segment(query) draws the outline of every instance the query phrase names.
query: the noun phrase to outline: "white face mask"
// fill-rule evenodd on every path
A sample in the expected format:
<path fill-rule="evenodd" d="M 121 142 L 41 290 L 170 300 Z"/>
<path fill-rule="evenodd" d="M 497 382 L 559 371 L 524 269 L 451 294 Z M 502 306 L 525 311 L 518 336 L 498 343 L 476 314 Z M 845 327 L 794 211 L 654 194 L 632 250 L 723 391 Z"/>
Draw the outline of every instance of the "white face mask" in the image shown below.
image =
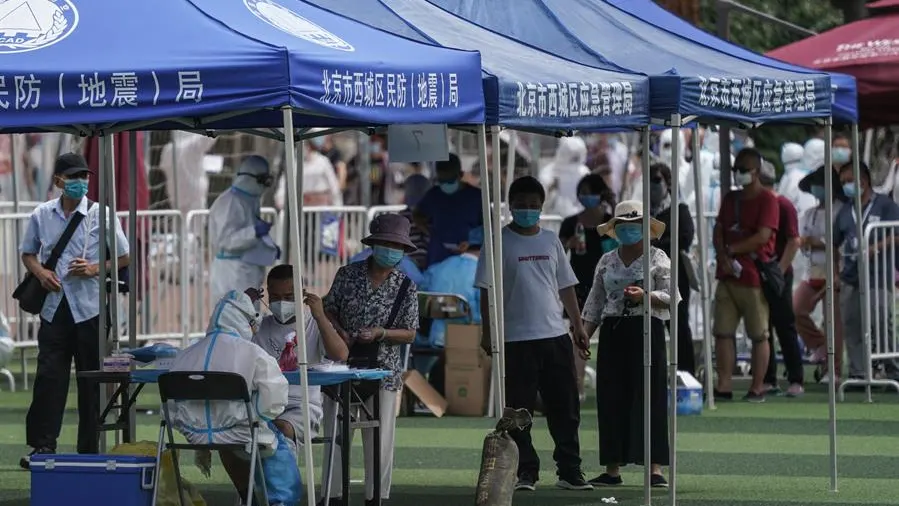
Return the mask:
<path fill-rule="evenodd" d="M 735 172 L 733 176 L 734 180 L 734 183 L 740 186 L 746 186 L 751 184 L 753 180 L 751 172 Z"/>
<path fill-rule="evenodd" d="M 277 321 L 282 324 L 287 324 L 294 320 L 296 316 L 296 303 L 293 301 L 275 301 L 270 304 L 270 310 Z"/>

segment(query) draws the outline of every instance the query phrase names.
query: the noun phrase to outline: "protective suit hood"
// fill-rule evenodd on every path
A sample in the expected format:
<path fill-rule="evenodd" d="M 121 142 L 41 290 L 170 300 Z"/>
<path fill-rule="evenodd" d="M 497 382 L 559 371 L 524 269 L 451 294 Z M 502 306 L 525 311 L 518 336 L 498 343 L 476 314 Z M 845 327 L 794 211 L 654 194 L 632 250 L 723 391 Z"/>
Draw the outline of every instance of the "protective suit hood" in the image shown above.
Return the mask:
<path fill-rule="evenodd" d="M 815 167 L 808 167 L 804 166 L 803 161 L 805 150 L 802 146 L 796 143 L 789 142 L 783 144 L 781 151 L 781 159 L 784 165 L 786 171 L 797 169 L 813 170 Z"/>
<path fill-rule="evenodd" d="M 560 138 L 555 154 L 554 162 L 557 167 L 564 166 L 577 166 L 585 164 L 587 157 L 587 149 L 586 144 L 582 138 L 574 136 L 572 137 L 564 137 Z"/>
<path fill-rule="evenodd" d="M 239 335 L 242 339 L 251 340 L 255 332 L 254 327 L 258 327 L 258 315 L 249 296 L 235 290 L 231 290 L 219 301 L 214 310 L 207 329 L 207 334 L 214 332 L 222 332 Z"/>
<path fill-rule="evenodd" d="M 553 162 L 545 166 L 539 173 L 539 178 L 541 182 L 548 191 L 546 210 L 549 214 L 568 216 L 576 213 L 583 209 L 577 199 L 577 186 L 581 179 L 590 172 L 585 164 L 587 157 L 587 147 L 583 139 L 579 137 L 562 137 L 559 141 Z"/>
<path fill-rule="evenodd" d="M 661 162 L 670 165 L 673 145 L 672 141 L 673 129 L 666 129 L 661 132 L 659 139 L 659 155 Z M 686 146 L 685 137 L 683 131 L 680 131 L 678 136 L 679 158 L 677 162 L 686 161 Z"/>
<path fill-rule="evenodd" d="M 232 183 L 232 187 L 236 188 L 250 195 L 257 197 L 261 196 L 267 187 L 257 182 L 254 176 L 258 176 L 265 175 L 270 173 L 270 167 L 268 161 L 263 157 L 256 155 L 251 155 L 243 160 L 237 170 L 237 174 L 251 174 L 249 175 L 236 175 Z"/>
<path fill-rule="evenodd" d="M 814 170 L 824 165 L 824 158 L 825 144 L 824 140 L 817 138 L 812 138 L 805 143 L 804 148 L 803 165 L 809 170 Z"/>

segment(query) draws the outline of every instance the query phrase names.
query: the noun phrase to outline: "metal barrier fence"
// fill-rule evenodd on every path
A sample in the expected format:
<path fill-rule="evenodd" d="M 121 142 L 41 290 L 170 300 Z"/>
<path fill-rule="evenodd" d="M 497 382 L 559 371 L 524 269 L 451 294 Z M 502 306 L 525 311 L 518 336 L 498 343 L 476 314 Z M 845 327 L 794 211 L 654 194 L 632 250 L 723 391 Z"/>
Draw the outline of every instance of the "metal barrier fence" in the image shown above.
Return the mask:
<path fill-rule="evenodd" d="M 866 396 L 871 401 L 871 386 L 882 386 L 891 387 L 899 393 L 899 333 L 897 329 L 896 312 L 899 278 L 897 268 L 897 246 L 899 221 L 867 223 L 859 254 L 861 258 L 868 258 L 867 262 L 859 261 L 859 284 L 867 282 L 868 286 L 867 294 L 862 289 L 860 305 L 861 326 L 858 330 L 862 335 L 847 335 L 846 331 L 843 336 L 850 361 L 859 359 L 860 353 L 856 349 L 860 345 L 865 369 L 863 378 L 851 378 L 842 384 L 840 390 L 841 398 L 848 385 L 866 385 Z M 858 248 L 842 247 L 840 252 L 845 258 Z M 845 321 L 848 311 L 844 309 L 841 314 Z"/>
<path fill-rule="evenodd" d="M 139 342 L 169 340 L 180 346 L 204 334 L 211 311 L 208 299 L 209 271 L 214 253 L 209 248 L 208 225 L 209 210 L 190 211 L 185 217 L 178 210 L 138 211 L 137 240 L 138 256 L 143 263 L 140 295 L 136 325 Z M 378 206 L 374 207 L 305 207 L 303 214 L 303 247 L 304 275 L 308 289 L 320 294 L 326 293 L 337 269 L 365 247 L 359 242 L 367 235 L 369 222 L 380 213 L 404 211 L 405 206 Z M 26 212 L 0 214 L 0 269 L 0 310 L 8 317 L 13 337 L 21 348 L 36 344 L 37 318 L 20 314 L 11 294 L 24 271 L 19 257 L 17 237 L 21 237 L 30 214 Z M 273 239 L 285 250 L 286 216 L 272 208 L 263 208 L 262 218 L 275 221 L 272 230 Z M 699 293 L 691 298 L 690 319 L 695 341 L 702 338 L 704 324 Z M 120 296 L 118 336 L 126 340 L 128 327 L 127 296 Z M 540 225 L 557 233 L 563 219 L 559 216 L 545 215 Z M 711 239 L 716 213 L 707 213 L 699 226 L 705 226 Z M 710 240 L 709 266 L 699 266 L 714 273 L 714 255 Z M 118 212 L 124 230 L 128 230 L 128 212 Z M 37 203 L 22 203 L 20 209 L 30 211 Z M 711 279 L 709 297 L 713 294 L 715 281 Z M 698 245 L 694 244 L 692 257 L 697 258 Z"/>

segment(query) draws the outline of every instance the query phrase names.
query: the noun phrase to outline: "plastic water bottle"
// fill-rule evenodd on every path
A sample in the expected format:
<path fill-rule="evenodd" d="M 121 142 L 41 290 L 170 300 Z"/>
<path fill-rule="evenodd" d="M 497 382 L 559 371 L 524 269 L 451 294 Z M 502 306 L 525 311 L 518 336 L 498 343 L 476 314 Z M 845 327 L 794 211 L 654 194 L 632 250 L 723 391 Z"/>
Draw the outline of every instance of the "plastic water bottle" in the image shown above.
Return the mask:
<path fill-rule="evenodd" d="M 577 242 L 575 250 L 575 254 L 579 255 L 583 255 L 587 252 L 586 245 L 586 240 L 585 229 L 582 223 L 578 222 L 576 226 L 575 235 Z"/>

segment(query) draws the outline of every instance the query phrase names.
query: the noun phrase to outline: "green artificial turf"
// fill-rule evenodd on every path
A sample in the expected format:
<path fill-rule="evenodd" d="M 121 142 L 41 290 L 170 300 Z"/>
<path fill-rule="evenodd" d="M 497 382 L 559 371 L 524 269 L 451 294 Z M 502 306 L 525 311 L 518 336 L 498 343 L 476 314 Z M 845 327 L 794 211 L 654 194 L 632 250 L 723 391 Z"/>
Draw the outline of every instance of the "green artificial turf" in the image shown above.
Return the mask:
<path fill-rule="evenodd" d="M 697 417 L 683 417 L 678 419 L 678 503 L 687 506 L 787 506 L 828 504 L 899 505 L 899 496 L 894 485 L 899 474 L 899 394 L 877 392 L 874 405 L 863 403 L 863 394 L 847 394 L 846 402 L 838 404 L 839 493 L 829 492 L 829 448 L 826 395 L 824 387 L 813 385 L 802 399 L 774 398 L 760 405 L 732 402 Z M 465 506 L 473 504 L 482 440 L 493 423 L 486 418 L 436 418 L 422 416 L 398 420 L 394 482 L 390 506 Z M 534 439 L 544 465 L 537 492 L 515 494 L 514 505 L 530 506 L 554 505 L 567 506 L 603 504 L 602 498 L 615 497 L 619 505 L 643 505 L 642 468 L 632 466 L 625 469 L 623 487 L 586 492 L 557 491 L 551 456 L 552 446 L 544 419 L 535 422 Z M 28 505 L 29 474 L 18 469 L 18 459 L 24 452 L 24 420 L 31 392 L 2 392 L 0 401 L 0 506 Z M 583 409 L 580 435 L 585 472 L 591 477 L 599 472 L 595 408 L 591 397 Z M 190 465 L 185 475 L 199 486 L 209 505 L 232 506 L 234 499 L 218 461 L 211 479 L 202 478 Z M 76 416 L 72 409 L 66 415 L 60 451 L 71 451 L 76 432 Z M 139 415 L 139 439 L 155 440 L 158 415 Z M 362 478 L 361 451 L 357 437 L 353 465 L 353 479 Z M 654 491 L 653 505 L 669 505 L 666 490 Z M 158 401 L 149 387 L 139 404 L 151 407 Z M 361 485 L 353 485 L 353 504 L 362 504 Z M 69 406 L 74 406 L 74 396 L 70 396 Z"/>

